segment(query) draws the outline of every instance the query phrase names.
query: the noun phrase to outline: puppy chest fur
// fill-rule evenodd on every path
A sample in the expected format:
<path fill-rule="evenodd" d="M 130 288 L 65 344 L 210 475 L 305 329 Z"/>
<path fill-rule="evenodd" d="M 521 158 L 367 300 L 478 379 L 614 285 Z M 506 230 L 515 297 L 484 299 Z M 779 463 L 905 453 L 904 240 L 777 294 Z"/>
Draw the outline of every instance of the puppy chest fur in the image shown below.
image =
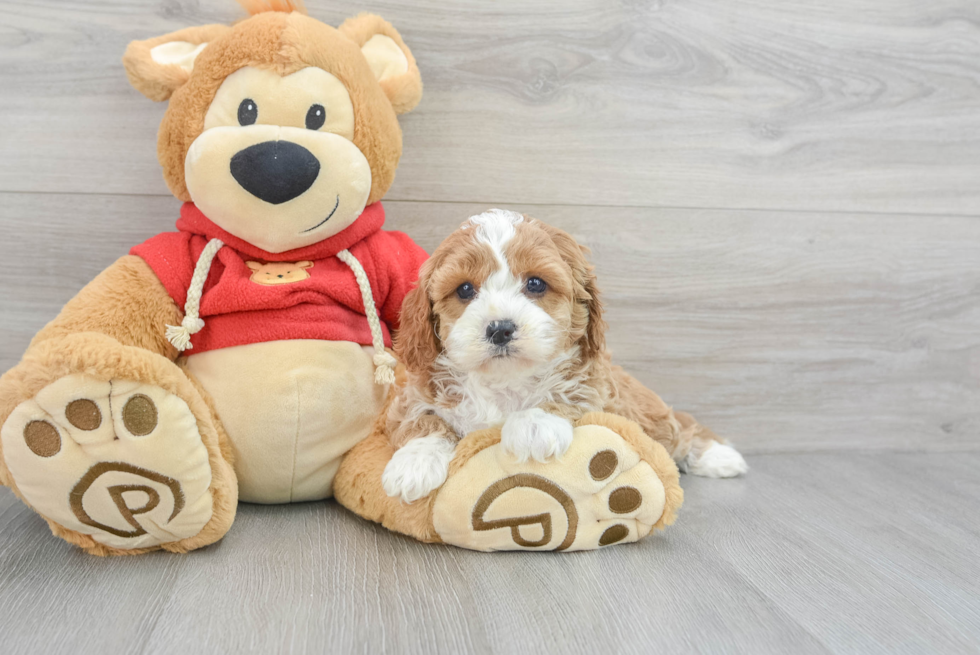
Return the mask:
<path fill-rule="evenodd" d="M 433 413 L 447 423 L 459 438 L 473 431 L 501 425 L 510 414 L 547 405 L 567 405 L 579 407 L 584 412 L 601 410 L 603 404 L 598 391 L 588 384 L 588 370 L 580 365 L 578 348 L 573 348 L 562 353 L 545 367 L 522 376 L 487 376 L 466 373 L 454 368 L 447 358 L 440 358 L 435 365 L 431 388 L 436 393 L 429 395 L 412 386 L 407 390 L 407 418 L 420 413 Z"/>

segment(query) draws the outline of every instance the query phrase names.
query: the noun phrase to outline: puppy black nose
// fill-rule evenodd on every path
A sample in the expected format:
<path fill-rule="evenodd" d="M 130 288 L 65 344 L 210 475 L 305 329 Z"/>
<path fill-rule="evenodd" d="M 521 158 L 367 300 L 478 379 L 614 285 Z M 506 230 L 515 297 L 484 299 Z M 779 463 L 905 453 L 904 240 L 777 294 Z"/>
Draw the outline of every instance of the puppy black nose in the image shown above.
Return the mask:
<path fill-rule="evenodd" d="M 268 141 L 253 145 L 238 152 L 231 158 L 230 169 L 232 176 L 245 190 L 262 200 L 271 204 L 280 204 L 299 196 L 309 189 L 317 178 L 320 168 L 320 163 L 310 151 L 300 145 L 287 141 Z"/>
<path fill-rule="evenodd" d="M 506 320 L 494 321 L 489 324 L 486 331 L 486 339 L 496 346 L 501 346 L 505 345 L 511 341 L 516 330 L 516 326 L 513 321 Z"/>

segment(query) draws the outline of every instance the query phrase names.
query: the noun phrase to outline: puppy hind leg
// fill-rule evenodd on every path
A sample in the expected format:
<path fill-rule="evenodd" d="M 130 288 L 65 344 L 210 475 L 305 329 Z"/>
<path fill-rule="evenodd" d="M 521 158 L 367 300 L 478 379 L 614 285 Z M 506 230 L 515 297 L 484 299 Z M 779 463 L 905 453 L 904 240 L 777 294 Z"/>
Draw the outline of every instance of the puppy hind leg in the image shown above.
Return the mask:
<path fill-rule="evenodd" d="M 737 477 L 748 472 L 748 465 L 738 451 L 719 437 L 710 429 L 698 423 L 691 415 L 684 412 L 673 412 L 681 427 L 681 441 L 688 444 L 687 455 L 680 459 L 675 458 L 680 469 L 685 472 L 704 477 L 723 478 Z"/>
<path fill-rule="evenodd" d="M 741 455 L 734 448 L 708 428 L 700 424 L 688 413 L 673 410 L 656 394 L 620 367 L 614 366 L 611 371 L 612 392 L 605 411 L 623 416 L 637 422 L 648 436 L 663 445 L 682 471 L 701 476 L 721 478 L 733 477 L 747 473 L 748 467 Z"/>
<path fill-rule="evenodd" d="M 684 431 L 682 423 L 678 420 L 670 407 L 655 393 L 649 389 L 619 366 L 612 366 L 611 371 L 611 386 L 609 399 L 603 411 L 625 417 L 639 424 L 646 435 L 663 446 L 675 461 L 682 459 L 688 454 L 693 433 Z"/>

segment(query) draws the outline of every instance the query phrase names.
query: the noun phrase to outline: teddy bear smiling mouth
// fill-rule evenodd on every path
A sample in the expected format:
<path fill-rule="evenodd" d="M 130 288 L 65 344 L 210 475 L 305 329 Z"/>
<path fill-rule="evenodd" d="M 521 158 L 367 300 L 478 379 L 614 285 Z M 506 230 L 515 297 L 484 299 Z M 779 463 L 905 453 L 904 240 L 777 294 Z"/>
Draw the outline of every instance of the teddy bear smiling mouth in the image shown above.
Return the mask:
<path fill-rule="evenodd" d="M 336 211 L 339 206 L 339 193 L 336 198 L 335 205 L 327 217 L 317 224 L 312 227 L 307 229 L 300 232 L 301 234 L 309 232 L 314 230 L 320 227 L 329 221 Z"/>

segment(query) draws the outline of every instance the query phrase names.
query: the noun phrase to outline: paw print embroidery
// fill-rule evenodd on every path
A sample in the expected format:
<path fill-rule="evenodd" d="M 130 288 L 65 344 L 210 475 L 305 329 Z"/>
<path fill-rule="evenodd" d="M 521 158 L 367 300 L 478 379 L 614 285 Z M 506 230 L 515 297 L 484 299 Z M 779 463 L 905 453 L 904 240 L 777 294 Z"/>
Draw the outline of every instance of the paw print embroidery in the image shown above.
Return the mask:
<path fill-rule="evenodd" d="M 438 491 L 433 504 L 433 527 L 444 542 L 479 550 L 588 550 L 619 543 L 634 542 L 648 535 L 653 529 L 670 523 L 682 497 L 676 482 L 676 467 L 660 445 L 643 456 L 621 434 L 604 425 L 585 423 L 574 428 L 575 437 L 561 460 L 521 461 L 502 447 L 502 441 L 485 447 L 463 463 Z M 621 420 L 611 424 L 619 430 L 633 432 L 631 440 L 648 439 L 638 427 Z M 673 488 L 669 492 L 664 480 Z"/>
<path fill-rule="evenodd" d="M 264 263 L 249 261 L 245 263 L 249 269 L 253 271 L 250 280 L 255 283 L 268 286 L 293 283 L 308 279 L 310 275 L 307 269 L 312 268 L 314 264 L 310 261 L 290 262 L 276 262 Z"/>
<path fill-rule="evenodd" d="M 125 380 L 100 380 L 77 373 L 58 379 L 16 407 L 0 430 L 4 459 L 22 495 L 46 518 L 64 527 L 90 536 L 97 542 L 111 547 L 129 549 L 152 547 L 198 535 L 212 518 L 211 471 L 208 452 L 198 428 L 197 419 L 184 399 L 154 385 Z"/>

